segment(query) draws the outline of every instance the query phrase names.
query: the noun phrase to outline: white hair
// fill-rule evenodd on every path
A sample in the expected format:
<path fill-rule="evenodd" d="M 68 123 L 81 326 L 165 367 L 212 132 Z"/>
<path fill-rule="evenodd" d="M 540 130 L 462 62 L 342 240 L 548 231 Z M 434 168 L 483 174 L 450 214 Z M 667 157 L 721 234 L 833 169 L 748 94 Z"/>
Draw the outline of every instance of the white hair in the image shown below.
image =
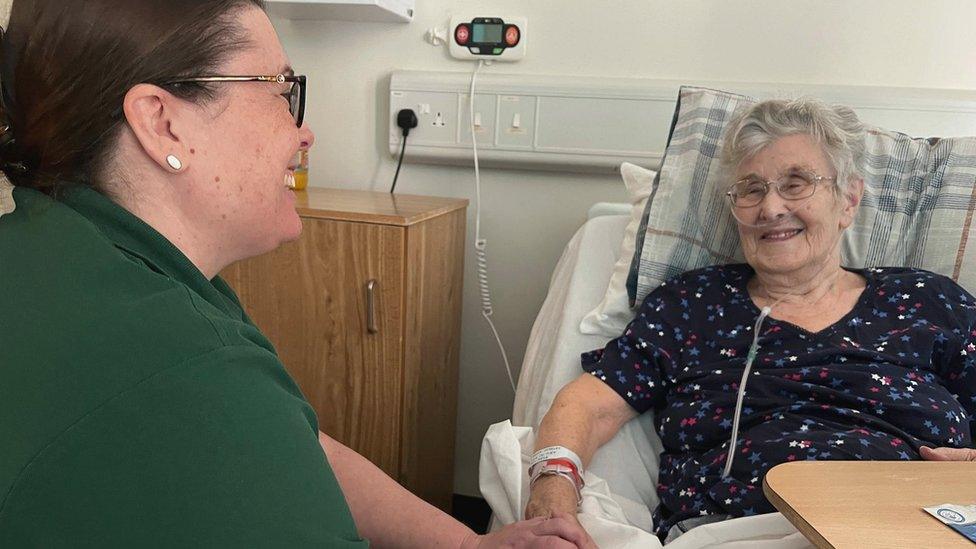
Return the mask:
<path fill-rule="evenodd" d="M 851 108 L 840 105 L 829 105 L 813 98 L 799 98 L 794 100 L 772 99 L 753 104 L 735 115 L 730 124 L 722 152 L 722 162 L 733 171 L 742 163 L 779 138 L 798 134 L 809 135 L 819 144 L 837 172 L 837 186 L 844 191 L 852 178 L 862 177 L 862 168 L 866 154 L 865 127 Z"/>

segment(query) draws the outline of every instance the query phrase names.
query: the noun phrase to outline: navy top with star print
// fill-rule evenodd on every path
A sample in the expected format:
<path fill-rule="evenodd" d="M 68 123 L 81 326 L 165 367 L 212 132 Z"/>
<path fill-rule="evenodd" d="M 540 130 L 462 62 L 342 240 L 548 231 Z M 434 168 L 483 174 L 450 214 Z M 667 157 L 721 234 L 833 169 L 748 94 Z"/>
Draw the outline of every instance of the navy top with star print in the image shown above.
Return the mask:
<path fill-rule="evenodd" d="M 701 515 L 724 514 L 736 517 L 775 511 L 762 494 L 762 479 L 771 466 L 795 460 L 917 460 L 920 445 L 972 447 L 976 418 L 976 298 L 944 276 L 921 270 L 900 268 L 854 270 L 868 281 L 855 307 L 837 323 L 815 333 L 770 317 L 760 327 L 759 350 L 748 380 L 733 468 L 729 477 L 722 479 L 737 393 L 759 311 L 745 289 L 754 272 L 749 265 L 739 264 L 693 270 L 670 280 L 649 294 L 623 335 L 609 342 L 604 349 L 582 354 L 583 369 L 607 383 L 639 413 L 654 409 L 656 427 L 663 443 L 657 491 L 662 502 L 654 514 L 655 533 L 663 537 L 675 522 Z"/>

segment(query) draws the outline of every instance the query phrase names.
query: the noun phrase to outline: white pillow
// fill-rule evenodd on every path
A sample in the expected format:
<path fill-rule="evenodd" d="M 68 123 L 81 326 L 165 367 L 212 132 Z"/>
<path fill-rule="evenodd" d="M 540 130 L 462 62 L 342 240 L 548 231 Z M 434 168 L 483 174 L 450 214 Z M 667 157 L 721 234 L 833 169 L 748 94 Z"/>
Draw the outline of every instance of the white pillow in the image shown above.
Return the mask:
<path fill-rule="evenodd" d="M 620 171 L 632 205 L 630 215 L 631 219 L 626 228 L 617 261 L 614 267 L 606 293 L 598 306 L 584 316 L 580 324 L 580 331 L 584 334 L 602 335 L 610 337 L 619 336 L 629 322 L 633 319 L 634 313 L 629 304 L 629 298 L 626 286 L 628 276 L 636 245 L 636 236 L 647 201 L 651 193 L 656 172 L 627 162 L 620 165 Z"/>

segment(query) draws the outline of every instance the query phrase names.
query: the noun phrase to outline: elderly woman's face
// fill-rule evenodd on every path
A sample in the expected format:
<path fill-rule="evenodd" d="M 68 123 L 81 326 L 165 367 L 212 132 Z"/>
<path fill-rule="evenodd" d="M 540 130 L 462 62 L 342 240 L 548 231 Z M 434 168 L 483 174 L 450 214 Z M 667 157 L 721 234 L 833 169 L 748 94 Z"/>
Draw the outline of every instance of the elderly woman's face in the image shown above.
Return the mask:
<path fill-rule="evenodd" d="M 842 232 L 853 220 L 860 197 L 860 182 L 851 185 L 851 192 L 843 193 L 837 189 L 833 179 L 817 182 L 814 194 L 806 199 L 786 200 L 772 188 L 758 205 L 750 207 L 734 207 L 744 254 L 749 264 L 758 272 L 774 274 L 788 274 L 817 268 L 837 259 L 839 252 L 838 243 Z M 820 146 L 810 136 L 797 134 L 779 138 L 739 165 L 736 171 L 736 181 L 752 176 L 772 182 L 790 173 L 799 172 L 833 178 L 838 174 Z"/>
<path fill-rule="evenodd" d="M 297 127 L 285 93 L 290 85 L 267 82 L 218 83 L 219 100 L 201 107 L 204 111 L 195 124 L 191 165 L 197 181 L 194 200 L 198 205 L 199 219 L 207 219 L 228 249 L 226 255 L 242 258 L 260 254 L 300 235 L 302 226 L 295 210 L 293 193 L 287 186 L 287 177 L 294 169 L 297 152 L 303 147 L 311 147 L 314 137 L 309 129 Z M 251 45 L 238 51 L 216 72 L 222 75 L 276 75 L 290 69 L 288 59 L 268 18 L 259 8 L 242 10 L 239 21 Z"/>

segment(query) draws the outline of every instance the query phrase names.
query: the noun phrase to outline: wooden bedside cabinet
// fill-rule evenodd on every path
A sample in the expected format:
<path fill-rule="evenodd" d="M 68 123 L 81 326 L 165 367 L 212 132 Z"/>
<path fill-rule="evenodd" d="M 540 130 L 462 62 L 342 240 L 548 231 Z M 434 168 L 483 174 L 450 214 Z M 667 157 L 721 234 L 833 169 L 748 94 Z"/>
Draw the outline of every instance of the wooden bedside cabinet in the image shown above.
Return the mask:
<path fill-rule="evenodd" d="M 274 344 L 282 361 L 316 411 L 321 430 L 365 456 L 412 492 L 447 511 L 452 497 L 465 230 L 467 200 L 345 190 L 312 188 L 296 193 L 298 211 L 304 226 L 301 238 L 270 253 L 232 265 L 220 274 L 237 292 L 247 313 Z"/>

